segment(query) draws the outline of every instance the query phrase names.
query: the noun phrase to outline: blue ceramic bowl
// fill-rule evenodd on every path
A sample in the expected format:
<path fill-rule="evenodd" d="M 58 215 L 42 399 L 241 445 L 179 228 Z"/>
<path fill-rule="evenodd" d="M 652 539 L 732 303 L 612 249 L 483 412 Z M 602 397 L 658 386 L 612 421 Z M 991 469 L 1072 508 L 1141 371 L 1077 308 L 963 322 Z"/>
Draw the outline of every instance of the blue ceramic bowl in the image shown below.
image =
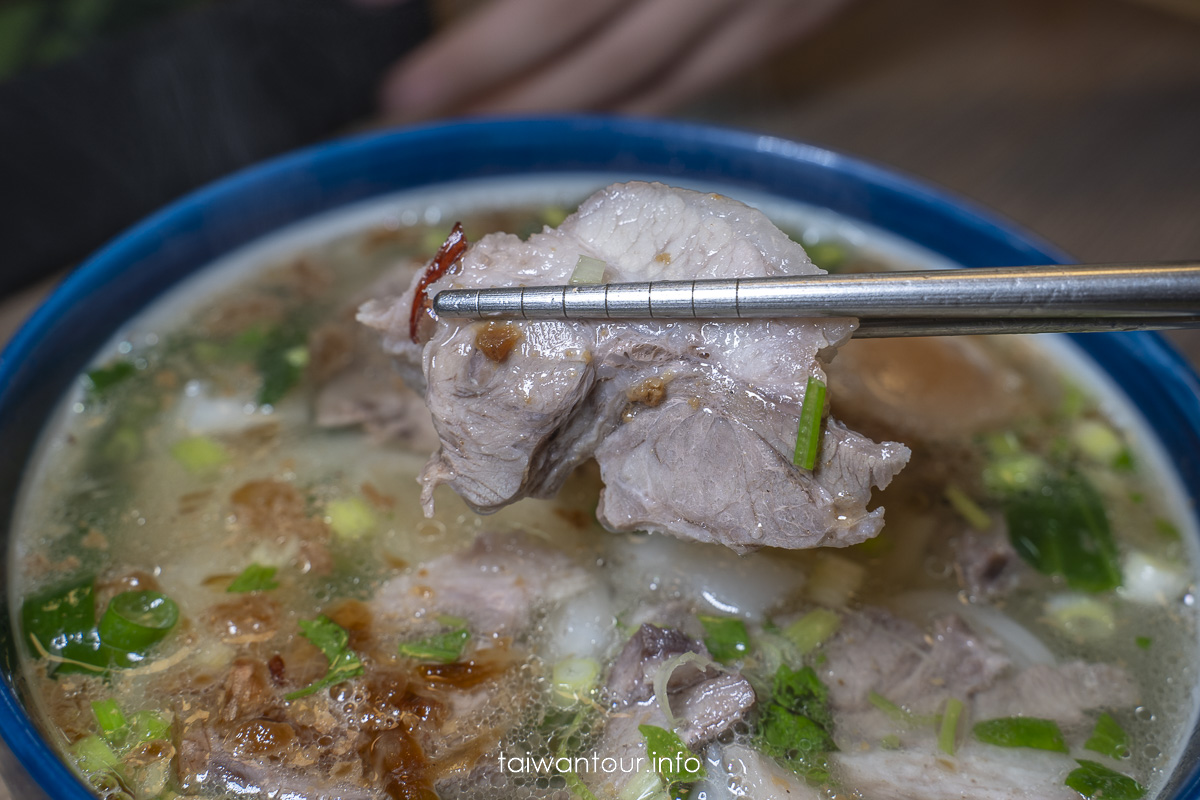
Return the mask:
<path fill-rule="evenodd" d="M 818 148 L 770 137 L 677 123 L 602 117 L 463 122 L 368 136 L 323 145 L 254 167 L 186 197 L 114 241 L 69 277 L 0 354 L 0 519 L 8 530 L 19 485 L 37 436 L 60 397 L 97 350 L 123 323 L 172 286 L 219 257 L 281 227 L 345 205 L 402 190 L 462 179 L 552 173 L 604 172 L 616 180 L 634 176 L 741 187 L 824 208 L 883 229 L 966 266 L 989 266 L 1060 262 L 1065 257 L 1029 235 L 958 199 L 877 167 Z M 1173 459 L 1193 504 L 1200 495 L 1200 385 L 1188 366 L 1157 337 L 1149 334 L 1090 334 L 1076 337 L 1078 346 L 1118 383 L 1143 413 Z M 82 800 L 93 797 L 48 746 L 24 709 L 26 689 L 18 671 L 11 609 L 0 617 L 0 733 L 10 749 L 0 766 L 16 797 Z M 1171 783 L 1169 796 L 1200 798 L 1199 743 L 1194 735 L 1183 766 Z"/>

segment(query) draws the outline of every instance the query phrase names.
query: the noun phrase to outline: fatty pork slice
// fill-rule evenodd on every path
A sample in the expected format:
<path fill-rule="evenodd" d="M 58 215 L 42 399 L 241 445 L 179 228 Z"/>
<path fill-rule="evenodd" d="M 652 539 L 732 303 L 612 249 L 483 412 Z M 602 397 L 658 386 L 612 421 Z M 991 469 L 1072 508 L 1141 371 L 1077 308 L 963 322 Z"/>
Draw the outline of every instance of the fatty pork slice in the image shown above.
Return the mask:
<path fill-rule="evenodd" d="M 908 459 L 909 450 L 899 443 L 875 443 L 827 417 L 818 464 L 812 472 L 792 465 L 801 404 L 809 377 L 825 378 L 820 358 L 850 336 L 853 320 L 486 322 L 439 319 L 423 346 L 411 342 L 410 319 L 417 281 L 398 299 L 372 301 L 361 307 L 359 320 L 379 330 L 406 377 L 419 374 L 442 446 L 421 473 L 425 511 L 432 511 L 434 487 L 447 483 L 479 512 L 490 512 L 525 496 L 553 496 L 576 465 L 595 456 L 605 485 L 597 514 L 602 525 L 613 531 L 652 530 L 747 551 L 766 545 L 790 548 L 852 545 L 879 533 L 883 509 L 866 510 L 872 487 L 885 487 Z M 764 214 L 726 197 L 636 182 L 611 186 L 593 195 L 557 229 L 548 228 L 525 241 L 502 232 L 485 236 L 467 250 L 457 267 L 429 287 L 429 297 L 444 289 L 567 283 L 581 255 L 604 261 L 606 282 L 819 274 L 801 247 L 772 225 Z"/>

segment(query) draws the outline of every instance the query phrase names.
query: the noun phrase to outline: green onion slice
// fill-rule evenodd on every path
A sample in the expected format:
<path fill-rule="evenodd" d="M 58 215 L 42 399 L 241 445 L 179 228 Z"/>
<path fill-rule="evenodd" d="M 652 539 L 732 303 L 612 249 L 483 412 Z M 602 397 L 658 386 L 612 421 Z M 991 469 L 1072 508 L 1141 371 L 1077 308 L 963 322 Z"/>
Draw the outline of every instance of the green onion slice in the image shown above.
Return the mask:
<path fill-rule="evenodd" d="M 964 707 L 963 702 L 956 698 L 952 697 L 947 700 L 946 707 L 941 722 L 938 740 L 938 746 L 940 750 L 948 755 L 955 755 L 958 725 Z"/>
<path fill-rule="evenodd" d="M 826 384 L 815 377 L 809 377 L 802 403 L 794 459 L 794 465 L 811 471 L 815 466 L 820 443 L 821 426 L 826 394 Z"/>
<path fill-rule="evenodd" d="M 99 624 L 100 639 L 104 644 L 125 652 L 140 652 L 162 640 L 178 622 L 179 610 L 175 602 L 162 593 L 147 590 L 126 592 L 116 595 L 109 604 Z"/>

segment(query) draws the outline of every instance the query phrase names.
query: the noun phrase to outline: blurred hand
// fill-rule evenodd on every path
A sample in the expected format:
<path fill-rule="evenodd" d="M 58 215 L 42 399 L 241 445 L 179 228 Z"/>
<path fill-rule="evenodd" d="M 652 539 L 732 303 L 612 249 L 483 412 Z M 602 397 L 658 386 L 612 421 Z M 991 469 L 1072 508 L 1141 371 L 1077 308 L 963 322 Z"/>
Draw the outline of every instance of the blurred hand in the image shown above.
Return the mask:
<path fill-rule="evenodd" d="M 411 121 L 446 115 L 554 111 L 599 110 L 649 114 L 665 112 L 761 61 L 814 30 L 847 0 L 493 0 L 432 39 L 394 67 L 382 87 L 382 109 L 391 121 Z"/>

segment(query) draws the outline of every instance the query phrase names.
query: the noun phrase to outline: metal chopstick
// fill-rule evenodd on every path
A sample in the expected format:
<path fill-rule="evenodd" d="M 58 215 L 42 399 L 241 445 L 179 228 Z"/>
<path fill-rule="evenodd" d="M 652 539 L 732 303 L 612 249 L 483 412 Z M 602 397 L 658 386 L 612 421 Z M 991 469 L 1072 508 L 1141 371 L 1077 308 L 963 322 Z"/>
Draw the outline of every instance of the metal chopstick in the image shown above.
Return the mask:
<path fill-rule="evenodd" d="M 433 309 L 440 316 L 482 319 L 743 319 L 852 316 L 862 320 L 859 336 L 938 335 L 958 333 L 991 333 L 1112 330 L 1200 326 L 1200 262 L 1010 267 L 787 277 L 545 286 L 442 291 L 434 299 Z"/>

